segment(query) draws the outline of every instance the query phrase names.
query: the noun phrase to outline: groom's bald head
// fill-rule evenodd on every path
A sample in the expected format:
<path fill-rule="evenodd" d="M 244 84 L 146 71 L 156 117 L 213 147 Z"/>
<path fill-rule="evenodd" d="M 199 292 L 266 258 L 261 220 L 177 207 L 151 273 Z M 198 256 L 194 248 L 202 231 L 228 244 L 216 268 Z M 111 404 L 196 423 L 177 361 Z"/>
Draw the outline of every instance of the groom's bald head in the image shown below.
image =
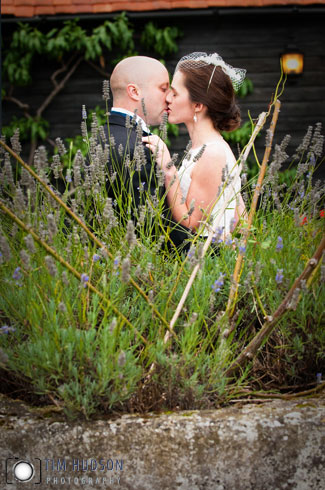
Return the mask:
<path fill-rule="evenodd" d="M 169 87 L 169 77 L 168 72 L 164 65 L 156 59 L 144 56 L 133 56 L 122 60 L 115 67 L 111 75 L 110 84 L 113 96 L 113 103 L 115 107 L 121 107 L 129 110 L 133 112 L 137 108 L 137 113 L 142 117 L 146 119 L 149 124 L 159 124 L 162 118 L 162 114 L 166 111 L 166 94 Z M 146 117 L 143 113 L 142 100 L 143 99 L 146 111 Z"/>

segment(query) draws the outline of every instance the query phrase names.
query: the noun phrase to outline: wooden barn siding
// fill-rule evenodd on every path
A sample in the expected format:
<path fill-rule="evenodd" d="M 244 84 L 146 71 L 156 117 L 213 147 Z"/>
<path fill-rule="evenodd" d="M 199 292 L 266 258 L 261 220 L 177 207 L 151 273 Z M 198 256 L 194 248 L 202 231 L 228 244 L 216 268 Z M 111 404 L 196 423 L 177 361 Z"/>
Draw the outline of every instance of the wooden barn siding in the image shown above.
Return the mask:
<path fill-rule="evenodd" d="M 243 121 L 248 120 L 248 110 L 254 119 L 267 108 L 280 76 L 279 55 L 293 37 L 296 44 L 305 54 L 305 67 L 303 76 L 294 83 L 287 82 L 284 93 L 281 97 L 282 105 L 274 142 L 280 142 L 288 132 L 292 138 L 289 149 L 292 153 L 300 142 L 309 125 L 314 125 L 317 121 L 325 122 L 324 82 L 325 78 L 325 32 L 324 28 L 325 10 L 323 14 L 288 14 L 240 15 L 204 17 L 195 16 L 186 18 L 185 24 L 179 19 L 172 17 L 159 22 L 163 25 L 181 25 L 184 34 L 179 43 L 179 52 L 172 58 L 168 60 L 167 67 L 172 72 L 180 56 L 193 51 L 216 51 L 223 56 L 226 61 L 236 66 L 246 68 L 248 76 L 254 84 L 254 92 L 247 97 L 239 100 Z M 82 63 L 65 88 L 44 113 L 44 117 L 51 121 L 51 137 L 72 137 L 80 132 L 81 105 L 85 104 L 90 109 L 98 105 L 103 107 L 101 91 L 103 78 L 86 63 Z M 47 95 L 48 89 L 49 77 L 53 68 L 43 65 L 33 85 L 22 90 L 27 96 L 27 102 L 36 108 Z M 172 140 L 172 151 L 180 152 L 187 144 L 188 138 L 184 125 L 180 129 L 180 138 Z M 19 111 L 10 104 L 4 104 L 4 124 L 13 113 L 18 115 Z M 263 155 L 264 145 L 264 135 L 257 140 L 257 148 L 259 156 Z M 140 35 L 143 24 L 148 20 L 131 19 Z"/>

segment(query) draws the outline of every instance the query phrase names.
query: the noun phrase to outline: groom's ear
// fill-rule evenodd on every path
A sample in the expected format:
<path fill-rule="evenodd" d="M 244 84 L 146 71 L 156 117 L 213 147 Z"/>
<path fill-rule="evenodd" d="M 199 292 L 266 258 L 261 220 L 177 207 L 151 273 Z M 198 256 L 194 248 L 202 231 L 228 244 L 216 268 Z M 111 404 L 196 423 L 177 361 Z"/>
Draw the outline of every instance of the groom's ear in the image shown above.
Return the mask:
<path fill-rule="evenodd" d="M 126 88 L 128 96 L 133 100 L 139 101 L 141 97 L 141 93 L 140 89 L 138 85 L 133 83 L 129 83 Z"/>

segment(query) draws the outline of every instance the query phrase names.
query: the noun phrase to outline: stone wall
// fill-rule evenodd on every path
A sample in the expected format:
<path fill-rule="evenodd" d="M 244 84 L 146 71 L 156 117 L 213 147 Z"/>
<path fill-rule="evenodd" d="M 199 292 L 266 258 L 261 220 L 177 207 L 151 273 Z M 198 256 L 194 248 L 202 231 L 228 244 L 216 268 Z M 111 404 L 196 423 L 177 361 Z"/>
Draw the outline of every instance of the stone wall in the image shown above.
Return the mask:
<path fill-rule="evenodd" d="M 0 449 L 2 464 L 0 489 L 68 489 L 179 490 L 325 490 L 325 398 L 284 401 L 280 400 L 259 404 L 246 404 L 210 411 L 201 411 L 140 415 L 126 415 L 108 420 L 78 421 L 69 422 L 57 415 L 46 418 L 43 411 L 26 409 L 20 402 L 12 402 L 2 396 L 0 400 L 1 445 Z M 12 469 L 14 460 L 8 460 L 6 477 L 6 461 L 8 457 L 26 460 L 35 465 L 35 476 L 29 483 L 15 482 Z"/>

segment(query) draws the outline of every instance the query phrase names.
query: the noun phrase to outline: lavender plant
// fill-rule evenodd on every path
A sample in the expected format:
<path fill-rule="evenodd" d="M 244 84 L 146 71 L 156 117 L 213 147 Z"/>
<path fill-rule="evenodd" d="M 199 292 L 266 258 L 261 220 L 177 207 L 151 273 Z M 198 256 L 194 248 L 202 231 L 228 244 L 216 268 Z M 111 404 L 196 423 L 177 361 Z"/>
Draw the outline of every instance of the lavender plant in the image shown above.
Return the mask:
<path fill-rule="evenodd" d="M 93 114 L 91 126 L 87 128 L 87 113 L 83 108 L 82 136 L 88 152 L 86 159 L 80 150 L 73 157 L 60 139 L 57 143 L 58 153 L 51 158 L 42 146 L 34 154 L 34 171 L 20 159 L 18 133 L 12 142 L 13 152 L 2 139 L 0 260 L 1 274 L 0 320 L 1 369 L 8 379 L 7 392 L 32 393 L 35 404 L 41 395 L 71 416 L 96 414 L 114 410 L 141 411 L 156 409 L 214 407 L 240 396 L 241 391 L 272 390 L 280 392 L 283 385 L 296 387 L 316 382 L 316 374 L 325 368 L 324 301 L 324 252 L 320 251 L 310 272 L 295 288 L 274 328 L 262 340 L 258 348 L 250 349 L 245 364 L 239 355 L 252 344 L 267 322 L 272 323 L 274 313 L 319 246 L 324 229 L 324 193 L 321 184 L 313 179 L 316 167 L 324 162 L 321 124 L 310 129 L 293 158 L 295 177 L 290 185 L 279 182 L 281 166 L 288 157 L 285 151 L 288 138 L 275 148 L 262 185 L 257 209 L 247 237 L 244 221 L 224 243 L 214 236 L 220 250 L 217 256 L 211 246 L 203 257 L 203 240 L 194 236 L 188 252 L 171 252 L 167 247 L 170 231 L 163 223 L 163 192 L 150 195 L 144 183 L 139 184 L 140 201 L 136 207 L 126 175 L 131 178 L 143 164 L 143 154 L 140 146 L 131 161 L 124 148 L 115 148 L 112 136 L 106 138 L 100 121 Z M 233 272 L 239 253 L 244 259 L 232 316 L 225 321 L 228 299 L 233 287 Z M 170 329 L 170 322 L 194 267 L 200 268 L 174 327 Z M 124 168 L 114 167 L 114 151 L 124 156 Z M 153 164 L 151 176 L 158 190 L 164 188 Z M 107 178 L 114 191 L 114 198 L 107 195 Z M 109 94 L 107 83 L 104 87 L 104 99 L 107 104 Z M 238 361 L 241 370 L 234 373 L 233 365 Z M 112 162 L 111 172 L 107 167 L 108 160 Z M 24 379 L 24 389 L 18 388 Z M 61 164 L 68 157 L 68 165 Z"/>

